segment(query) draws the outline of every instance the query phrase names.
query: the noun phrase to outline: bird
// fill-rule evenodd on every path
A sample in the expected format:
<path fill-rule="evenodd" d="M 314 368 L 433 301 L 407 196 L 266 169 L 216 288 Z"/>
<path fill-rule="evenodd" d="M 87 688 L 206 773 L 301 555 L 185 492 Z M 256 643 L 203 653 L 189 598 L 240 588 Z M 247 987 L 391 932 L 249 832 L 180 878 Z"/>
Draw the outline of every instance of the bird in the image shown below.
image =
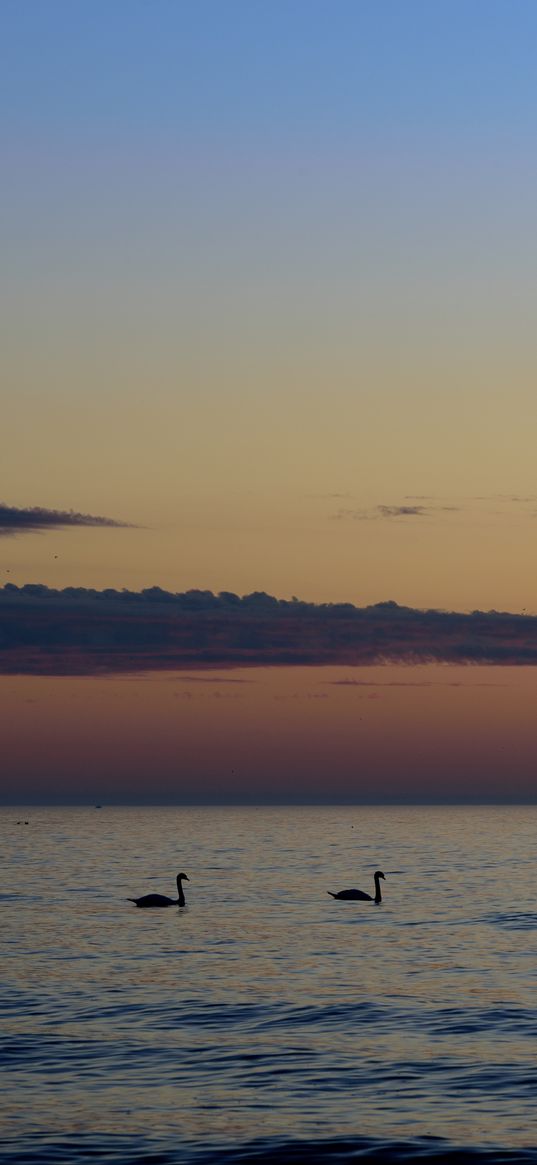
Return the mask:
<path fill-rule="evenodd" d="M 177 879 L 178 899 L 173 899 L 163 895 L 154 893 L 145 895 L 138 898 L 128 898 L 127 900 L 133 902 L 138 908 L 161 907 L 167 907 L 175 905 L 182 907 L 186 906 L 186 902 L 182 886 L 182 880 L 189 880 L 188 876 L 183 871 L 177 875 Z"/>
<path fill-rule="evenodd" d="M 385 875 L 380 871 L 374 872 L 375 894 L 374 898 L 369 894 L 357 889 L 350 889 L 341 891 L 337 893 L 329 891 L 327 893 L 336 899 L 347 900 L 362 900 L 373 901 L 378 905 L 382 900 L 380 885 L 380 879 L 385 880 Z"/>

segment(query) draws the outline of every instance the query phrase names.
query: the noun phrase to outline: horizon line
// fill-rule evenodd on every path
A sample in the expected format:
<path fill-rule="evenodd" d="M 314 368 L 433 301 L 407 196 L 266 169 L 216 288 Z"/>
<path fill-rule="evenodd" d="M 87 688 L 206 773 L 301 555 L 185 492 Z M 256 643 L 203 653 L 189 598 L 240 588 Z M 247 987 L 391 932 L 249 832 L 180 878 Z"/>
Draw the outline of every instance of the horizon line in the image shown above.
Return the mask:
<path fill-rule="evenodd" d="M 453 808 L 537 806 L 537 796 L 532 799 L 497 799 L 470 798 L 466 800 L 436 799 L 392 799 L 380 801 L 360 800 L 316 800 L 308 801 L 300 800 L 278 801 L 261 800 L 257 801 L 183 801 L 165 800 L 145 801 L 141 800 L 123 801 L 100 801 L 86 800 L 77 802 L 60 800 L 32 801 L 0 801 L 0 809 L 30 808 L 69 808 L 74 809 L 91 808 L 95 809 L 156 808 L 246 808 L 251 809 L 274 808 L 288 809 L 293 808 L 410 808 L 423 807 L 432 808 L 449 807 Z"/>

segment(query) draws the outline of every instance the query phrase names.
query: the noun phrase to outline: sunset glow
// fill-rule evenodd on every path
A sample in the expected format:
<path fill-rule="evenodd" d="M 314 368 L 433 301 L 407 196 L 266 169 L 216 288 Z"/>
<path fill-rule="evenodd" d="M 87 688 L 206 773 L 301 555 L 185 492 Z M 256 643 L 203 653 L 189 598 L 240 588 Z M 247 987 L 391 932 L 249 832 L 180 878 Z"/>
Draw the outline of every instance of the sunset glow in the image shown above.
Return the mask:
<path fill-rule="evenodd" d="M 338 3 L 155 5 L 54 2 L 5 6 L 3 263 L 1 585 L 106 591 L 224 592 L 366 608 L 388 602 L 417 611 L 537 613 L 537 514 L 534 290 L 536 197 L 534 52 L 537 12 L 525 2 L 370 4 Z M 104 606 L 88 615 L 102 665 L 64 650 L 72 625 L 62 607 L 47 660 L 37 652 L 27 613 L 0 612 L 17 622 L 17 644 L 4 634 L 0 684 L 8 716 L 5 797 L 145 798 L 148 784 L 158 799 L 297 799 L 534 798 L 532 623 L 497 628 L 495 645 L 459 631 L 394 645 L 392 626 L 370 654 L 302 653 L 301 628 L 276 629 L 283 647 L 214 650 L 212 629 L 192 638 L 190 656 L 170 655 L 170 631 L 144 656 L 127 637 L 122 665 L 108 664 Z M 230 681 L 244 663 L 244 684 L 200 683 L 212 651 L 219 674 Z M 383 659 L 379 690 L 364 687 Z M 181 674 L 196 669 L 191 692 Z"/>

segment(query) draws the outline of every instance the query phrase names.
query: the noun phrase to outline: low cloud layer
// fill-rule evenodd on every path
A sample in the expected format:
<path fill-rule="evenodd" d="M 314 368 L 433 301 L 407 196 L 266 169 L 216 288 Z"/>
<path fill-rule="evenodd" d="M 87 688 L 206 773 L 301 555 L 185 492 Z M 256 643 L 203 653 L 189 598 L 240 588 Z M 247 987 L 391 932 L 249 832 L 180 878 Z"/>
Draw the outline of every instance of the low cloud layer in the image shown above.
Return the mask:
<path fill-rule="evenodd" d="M 127 523 L 101 516 L 95 516 L 76 512 L 72 510 L 66 511 L 53 510 L 40 507 L 22 508 L 10 506 L 0 502 L 0 536 L 6 536 L 64 527 L 109 527 L 120 528 L 127 527 Z"/>
<path fill-rule="evenodd" d="M 229 592 L 192 591 L 174 594 L 155 587 L 139 592 L 77 588 L 58 590 L 39 585 L 16 586 L 8 583 L 0 592 L 0 672 L 6 674 L 92 675 L 133 672 L 290 665 L 312 666 L 444 662 L 460 664 L 537 665 L 537 616 L 475 611 L 469 614 L 402 607 L 392 601 L 361 608 L 348 604 L 313 604 L 296 600 L 279 600 L 260 591 L 241 597 Z"/>

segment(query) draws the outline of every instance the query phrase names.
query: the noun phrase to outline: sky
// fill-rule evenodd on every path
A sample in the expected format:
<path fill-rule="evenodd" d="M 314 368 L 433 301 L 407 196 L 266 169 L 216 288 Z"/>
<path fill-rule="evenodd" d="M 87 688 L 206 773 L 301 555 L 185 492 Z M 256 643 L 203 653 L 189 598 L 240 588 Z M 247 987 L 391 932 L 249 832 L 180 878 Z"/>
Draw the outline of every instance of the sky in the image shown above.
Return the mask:
<path fill-rule="evenodd" d="M 535 81 L 537 10 L 531 0 L 240 0 L 173 3 L 168 0 L 4 0 L 0 17 L 0 128 L 4 175 L 0 209 L 1 277 L 0 585 L 228 592 L 366 606 L 390 600 L 407 607 L 536 613 L 537 519 L 534 284 L 537 254 L 537 87 Z M 219 670 L 226 728 L 209 700 L 174 702 L 190 712 L 177 720 L 162 675 L 139 681 L 145 696 L 137 704 L 133 677 L 2 675 L 0 688 L 16 729 L 9 745 L 10 790 L 0 796 L 93 797 L 80 711 L 70 721 L 67 769 L 53 760 L 65 730 L 65 690 L 95 723 L 95 754 L 109 775 L 99 797 L 125 798 L 125 782 L 101 756 L 123 754 L 121 772 L 133 765 L 132 797 L 141 796 L 157 723 L 167 746 L 152 779 L 161 798 L 217 797 L 269 796 L 265 732 L 275 740 L 274 769 L 288 774 L 278 796 L 324 799 L 332 788 L 343 798 L 432 796 L 435 743 L 443 748 L 439 711 L 419 753 L 427 700 L 453 713 L 449 767 L 443 750 L 441 786 L 447 799 L 458 795 L 461 773 L 471 774 L 472 796 L 531 796 L 533 735 L 516 718 L 534 691 L 533 668 L 456 667 L 461 686 L 415 684 L 406 660 L 407 684 L 379 691 L 383 717 L 362 755 L 353 736 L 358 706 L 328 685 L 322 702 L 326 749 L 311 750 L 305 717 L 282 719 L 273 686 L 299 693 L 285 707 L 318 707 L 312 671 L 255 668 L 257 684 L 243 685 L 244 702 L 225 700 L 234 672 Z M 487 699 L 498 716 L 503 706 L 516 774 L 504 772 L 491 743 Z M 465 692 L 483 748 L 474 750 L 458 695 Z M 250 741 L 241 774 L 232 761 L 244 732 Z M 134 743 L 132 717 L 141 702 L 144 745 Z M 132 716 L 116 716 L 118 684 Z M 385 664 L 385 684 L 400 661 Z M 178 760 L 184 741 L 188 772 Z M 403 708 L 413 726 L 411 748 Z"/>

